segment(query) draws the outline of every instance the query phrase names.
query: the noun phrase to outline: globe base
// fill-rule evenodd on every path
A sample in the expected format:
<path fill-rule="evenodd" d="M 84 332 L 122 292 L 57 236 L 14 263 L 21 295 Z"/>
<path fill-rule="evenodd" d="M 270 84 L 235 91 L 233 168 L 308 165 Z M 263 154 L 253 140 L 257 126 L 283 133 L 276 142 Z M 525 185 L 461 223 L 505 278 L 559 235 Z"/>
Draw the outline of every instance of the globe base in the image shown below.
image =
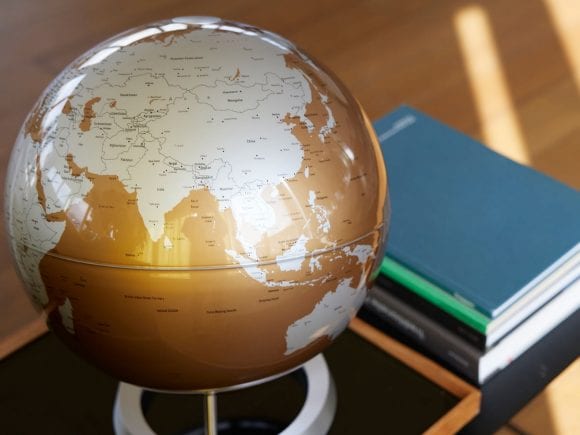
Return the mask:
<path fill-rule="evenodd" d="M 280 433 L 280 435 L 307 434 L 326 434 L 332 425 L 336 411 L 336 390 L 333 380 L 323 355 L 319 354 L 295 370 L 303 370 L 307 382 L 307 390 L 305 402 L 296 418 L 286 428 L 279 432 L 275 426 L 267 422 L 245 419 L 242 425 L 235 421 L 218 421 L 217 414 L 217 395 L 212 391 L 201 392 L 204 396 L 204 406 L 205 428 L 190 432 L 191 435 L 213 435 L 229 433 L 241 434 L 236 428 L 244 427 L 246 431 L 250 428 L 256 433 Z M 113 415 L 113 424 L 116 435 L 155 435 L 145 418 L 142 406 L 142 396 L 147 391 L 143 388 L 120 382 L 115 401 Z M 270 382 L 273 378 L 266 378 L 263 382 Z M 261 382 L 255 382 L 251 385 L 256 385 Z"/>

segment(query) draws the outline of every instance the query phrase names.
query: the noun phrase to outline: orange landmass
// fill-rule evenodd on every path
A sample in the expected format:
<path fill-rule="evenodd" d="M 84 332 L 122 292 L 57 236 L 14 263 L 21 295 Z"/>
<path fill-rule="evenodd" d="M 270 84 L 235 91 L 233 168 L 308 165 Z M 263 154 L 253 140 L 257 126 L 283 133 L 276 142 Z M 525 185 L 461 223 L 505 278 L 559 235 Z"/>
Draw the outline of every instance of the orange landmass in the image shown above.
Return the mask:
<path fill-rule="evenodd" d="M 74 158 L 72 154 L 67 154 L 66 159 L 65 157 L 68 166 L 71 172 L 71 173 L 74 177 L 78 177 L 85 173 L 89 174 L 86 167 L 84 168 L 79 167 L 74 161 Z"/>
<path fill-rule="evenodd" d="M 63 211 L 60 211 L 52 213 L 46 215 L 46 220 L 49 222 L 60 222 L 65 221 L 66 217 L 66 213 Z"/>
<path fill-rule="evenodd" d="M 83 118 L 79 125 L 80 130 L 85 132 L 90 130 L 92 120 L 96 115 L 92 107 L 102 99 L 99 97 L 95 97 L 85 102 L 83 110 Z"/>
<path fill-rule="evenodd" d="M 117 101 L 116 100 L 112 100 L 109 104 L 110 109 L 111 108 L 115 108 L 117 103 Z"/>
<path fill-rule="evenodd" d="M 67 98 L 67 99 L 62 109 L 62 113 L 66 115 L 70 114 L 72 110 L 72 106 L 70 102 L 70 98 Z"/>

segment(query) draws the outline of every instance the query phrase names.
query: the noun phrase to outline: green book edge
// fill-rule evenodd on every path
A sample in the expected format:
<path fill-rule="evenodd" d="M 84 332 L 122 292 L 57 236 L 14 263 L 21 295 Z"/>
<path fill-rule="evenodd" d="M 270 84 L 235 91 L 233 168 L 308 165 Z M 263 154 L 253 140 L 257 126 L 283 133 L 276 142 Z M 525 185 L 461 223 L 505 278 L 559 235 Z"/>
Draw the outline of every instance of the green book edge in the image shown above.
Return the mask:
<path fill-rule="evenodd" d="M 380 271 L 387 276 L 403 285 L 407 288 L 415 293 L 479 332 L 486 334 L 487 328 L 491 320 L 480 312 L 472 308 L 465 305 L 447 292 L 389 257 L 385 256 L 382 261 Z"/>

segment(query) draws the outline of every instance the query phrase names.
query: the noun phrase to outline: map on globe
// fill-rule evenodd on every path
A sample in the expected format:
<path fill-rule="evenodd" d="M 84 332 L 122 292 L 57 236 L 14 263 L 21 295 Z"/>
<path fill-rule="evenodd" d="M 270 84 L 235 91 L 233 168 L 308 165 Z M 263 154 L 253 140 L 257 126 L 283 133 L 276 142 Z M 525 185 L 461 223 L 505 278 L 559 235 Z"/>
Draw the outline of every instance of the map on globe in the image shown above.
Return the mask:
<path fill-rule="evenodd" d="M 47 89 L 27 119 L 14 147 L 7 183 L 7 221 L 14 255 L 21 275 L 34 300 L 48 311 L 52 326 L 73 348 L 120 377 L 162 388 L 177 388 L 185 384 L 196 388 L 241 382 L 288 368 L 318 351 L 343 330 L 363 301 L 384 234 L 386 186 L 383 163 L 368 122 L 357 104 L 335 79 L 284 39 L 263 30 L 224 21 L 193 23 L 177 19 L 135 29 L 101 44 L 68 66 Z M 189 380 L 187 366 L 204 373 L 204 383 Z"/>

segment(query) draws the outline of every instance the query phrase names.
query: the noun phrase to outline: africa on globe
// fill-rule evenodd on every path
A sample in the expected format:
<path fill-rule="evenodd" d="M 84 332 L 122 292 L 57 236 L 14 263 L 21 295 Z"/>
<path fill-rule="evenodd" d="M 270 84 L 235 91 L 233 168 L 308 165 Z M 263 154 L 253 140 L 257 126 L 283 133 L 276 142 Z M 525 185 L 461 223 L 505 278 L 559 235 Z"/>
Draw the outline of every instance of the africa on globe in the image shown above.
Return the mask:
<path fill-rule="evenodd" d="M 134 29 L 105 41 L 73 62 L 48 87 L 22 126 L 11 156 L 5 196 L 6 219 L 11 248 L 20 275 L 34 302 L 46 311 L 50 328 L 74 351 L 116 378 L 147 388 L 184 391 L 226 388 L 266 378 L 299 366 L 329 345 L 346 327 L 363 302 L 380 260 L 388 223 L 387 180 L 382 156 L 371 126 L 356 100 L 330 72 L 279 35 L 245 25 L 213 18 L 194 17 L 169 20 Z"/>

